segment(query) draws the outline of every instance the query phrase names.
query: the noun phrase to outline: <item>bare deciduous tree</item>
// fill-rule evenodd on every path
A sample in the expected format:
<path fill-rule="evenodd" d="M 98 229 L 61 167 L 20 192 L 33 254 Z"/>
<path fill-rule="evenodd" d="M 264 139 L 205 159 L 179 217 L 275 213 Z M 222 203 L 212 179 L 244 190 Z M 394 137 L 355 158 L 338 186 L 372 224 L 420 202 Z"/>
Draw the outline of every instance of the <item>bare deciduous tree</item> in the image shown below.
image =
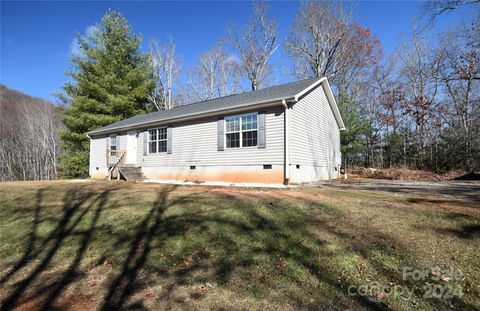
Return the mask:
<path fill-rule="evenodd" d="M 401 64 L 401 73 L 405 86 L 410 90 L 409 95 L 402 108 L 405 114 L 411 116 L 414 122 L 416 132 L 418 141 L 418 155 L 420 162 L 424 162 L 426 135 L 431 133 L 427 132 L 429 119 L 433 116 L 433 112 L 436 107 L 436 101 L 439 90 L 439 80 L 437 79 L 438 63 L 432 60 L 426 41 L 414 35 L 409 41 L 411 45 L 405 43 L 402 47 L 402 53 L 400 54 Z"/>
<path fill-rule="evenodd" d="M 447 12 L 455 10 L 462 6 L 469 5 L 480 5 L 480 0 L 445 0 L 441 1 L 433 0 L 429 0 L 422 5 L 420 12 L 422 17 L 427 17 L 427 23 L 431 23 L 439 16 Z"/>
<path fill-rule="evenodd" d="M 337 57 L 348 38 L 348 19 L 342 10 L 334 8 L 332 3 L 311 1 L 303 4 L 293 23 L 290 34 L 285 42 L 285 46 L 287 51 L 294 60 L 295 71 L 296 77 L 322 76 L 335 74 L 339 70 L 340 64 L 340 57 Z"/>
<path fill-rule="evenodd" d="M 190 72 L 188 85 L 184 89 L 183 93 L 189 102 L 202 101 L 219 97 L 233 94 L 237 92 L 239 88 L 240 74 L 240 65 L 234 57 L 228 54 L 226 50 L 222 46 L 219 42 L 214 48 L 200 55 L 198 62 Z"/>
<path fill-rule="evenodd" d="M 380 43 L 377 37 L 371 34 L 370 30 L 352 22 L 342 7 L 332 3 L 311 1 L 303 4 L 294 21 L 289 35 L 285 42 L 286 51 L 294 59 L 294 74 L 299 78 L 303 78 L 315 76 L 324 76 L 333 77 L 332 80 L 343 93 L 358 76 L 361 69 L 370 69 L 380 55 Z"/>
<path fill-rule="evenodd" d="M 170 35 L 168 43 L 163 44 L 156 40 L 152 40 L 149 53 L 157 82 L 157 84 L 152 94 L 147 94 L 150 103 L 154 105 L 157 110 L 164 110 L 173 108 L 172 96 L 172 90 L 176 81 L 180 74 L 181 70 L 181 63 L 176 54 L 176 47 L 171 36 Z"/>
<path fill-rule="evenodd" d="M 446 91 L 448 96 L 443 100 L 444 106 L 442 118 L 448 125 L 462 143 L 464 147 L 465 157 L 472 159 L 472 142 L 478 142 L 479 138 L 474 134 L 474 124 L 480 123 L 480 16 L 468 26 L 462 25 L 459 29 L 445 33 L 442 37 L 438 48 L 435 54 L 436 60 L 439 65 L 439 78 Z"/>
<path fill-rule="evenodd" d="M 57 178 L 58 174 L 57 164 L 60 151 L 58 131 L 62 126 L 60 119 L 60 109 L 48 102 L 25 95 L 2 86 L 0 102 L 0 175 L 0 180 L 36 180 Z"/>
<path fill-rule="evenodd" d="M 273 53 L 277 50 L 278 46 L 276 42 L 276 22 L 268 16 L 269 5 L 264 2 L 254 2 L 254 15 L 241 31 L 234 27 L 229 30 L 229 41 L 239 55 L 244 73 L 250 82 L 252 91 L 258 89 L 260 86 L 271 73 L 271 68 L 269 65 L 269 60 Z"/>

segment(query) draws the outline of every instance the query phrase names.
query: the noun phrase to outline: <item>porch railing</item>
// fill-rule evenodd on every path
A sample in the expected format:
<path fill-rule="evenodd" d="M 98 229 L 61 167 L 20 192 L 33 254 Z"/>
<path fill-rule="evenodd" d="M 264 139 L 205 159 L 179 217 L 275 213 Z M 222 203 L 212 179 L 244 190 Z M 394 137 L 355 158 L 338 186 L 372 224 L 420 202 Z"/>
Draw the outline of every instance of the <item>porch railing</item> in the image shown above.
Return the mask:
<path fill-rule="evenodd" d="M 107 149 L 106 151 L 107 165 L 119 165 L 124 164 L 126 155 L 126 152 L 123 150 L 117 150 Z"/>

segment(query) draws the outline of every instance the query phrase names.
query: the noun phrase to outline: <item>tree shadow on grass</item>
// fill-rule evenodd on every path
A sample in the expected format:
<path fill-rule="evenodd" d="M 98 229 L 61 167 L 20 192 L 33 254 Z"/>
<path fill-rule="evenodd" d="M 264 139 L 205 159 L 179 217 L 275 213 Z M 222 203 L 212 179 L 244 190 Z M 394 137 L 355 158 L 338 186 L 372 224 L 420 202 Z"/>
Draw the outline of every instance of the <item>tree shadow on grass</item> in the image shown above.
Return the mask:
<path fill-rule="evenodd" d="M 465 224 L 458 228 L 449 228 L 443 229 L 435 228 L 434 230 L 442 234 L 451 234 L 459 238 L 463 239 L 472 240 L 470 239 L 480 238 L 480 224 Z"/>
<path fill-rule="evenodd" d="M 139 272 L 144 266 L 152 247 L 152 242 L 156 237 L 162 223 L 162 216 L 167 206 L 168 194 L 177 187 L 164 187 L 158 195 L 157 199 L 141 222 L 138 224 L 136 232 L 132 239 L 130 248 L 127 257 L 124 261 L 120 274 L 112 281 L 104 298 L 101 310 L 119 310 L 124 306 L 125 302 L 132 293 L 135 287 L 137 276 Z"/>
<path fill-rule="evenodd" d="M 99 247 L 92 245 L 94 235 L 108 235 L 111 224 L 98 224 L 107 203 L 111 204 L 116 200 L 109 198 L 110 190 L 100 192 L 84 187 L 70 189 L 65 192 L 61 209 L 61 215 L 52 215 L 44 210 L 49 208 L 43 198 L 46 191 L 59 191 L 55 189 L 39 189 L 36 194 L 36 199 L 33 218 L 24 250 L 20 258 L 0 280 L 2 285 L 8 285 L 13 289 L 1 303 L 1 310 L 11 310 L 30 299 L 34 299 L 39 310 L 51 310 L 59 307 L 54 303 L 72 283 L 81 279 L 85 274 L 80 267 L 86 252 L 90 247 Z M 111 244 L 119 246 L 124 242 L 129 244 L 129 251 L 125 259 L 119 274 L 109 285 L 108 291 L 103 300 L 101 309 L 108 310 L 116 310 L 121 309 L 137 284 L 137 273 L 143 269 L 151 249 L 151 241 L 158 241 L 157 235 L 164 211 L 167 207 L 168 194 L 177 187 L 163 187 L 158 194 L 157 198 L 135 230 L 127 236 L 112 236 Z M 69 258 L 61 259 L 62 266 L 64 260 L 68 263 L 66 268 L 59 272 L 52 270 L 52 265 L 56 264 L 55 258 L 59 256 L 66 256 L 61 251 L 76 244 L 74 251 L 68 254 Z M 45 238 L 39 234 L 38 229 L 41 225 L 52 226 L 50 233 Z M 173 200 L 170 204 L 183 204 L 187 197 L 181 197 L 177 200 Z M 116 250 L 111 249 L 104 257 L 117 257 Z M 14 277 L 20 278 L 20 281 L 11 282 Z M 44 283 L 39 285 L 41 276 Z M 26 270 L 28 275 L 21 275 Z M 47 214 L 42 218 L 41 213 Z M 49 273 L 48 279 L 44 276 Z"/>
<path fill-rule="evenodd" d="M 191 276 L 198 271 L 205 271 L 209 268 L 214 271 L 210 279 L 227 287 L 232 274 L 244 267 L 251 270 L 258 263 L 253 260 L 259 254 L 289 262 L 311 273 L 318 281 L 336 289 L 336 292 L 347 296 L 346 284 L 359 285 L 354 278 L 351 283 L 343 284 L 338 281 L 338 271 L 327 271 L 328 263 L 318 261 L 319 255 L 325 261 L 340 261 L 343 253 L 351 253 L 361 258 L 366 266 L 372 267 L 377 275 L 386 282 L 392 281 L 401 286 L 411 286 L 410 281 L 401 279 L 401 266 L 395 268 L 390 262 L 399 262 L 415 267 L 417 254 L 398 237 L 380 231 L 373 226 L 363 226 L 357 223 L 355 218 L 343 212 L 336 215 L 330 215 L 330 208 L 305 198 L 304 203 L 312 208 L 325 209 L 329 215 L 319 215 L 322 217 L 310 217 L 309 212 L 303 213 L 309 207 L 295 208 L 287 202 L 282 203 L 274 198 L 267 200 L 262 197 L 264 208 L 270 203 L 273 207 L 270 213 L 261 212 L 256 203 L 250 204 L 248 199 L 241 200 L 237 197 L 226 194 L 225 199 L 231 202 L 238 202 L 234 208 L 241 209 L 244 217 L 221 218 L 221 207 L 211 212 L 214 216 L 196 215 L 192 226 L 198 225 L 197 222 L 216 223 L 224 227 L 226 231 L 238 233 L 233 238 L 213 232 L 205 232 L 215 238 L 214 242 L 226 255 L 204 264 L 198 263 L 175 273 L 175 284 L 187 284 L 192 282 Z M 387 305 L 373 297 L 358 295 L 347 299 L 355 300 L 364 308 L 377 310 L 388 309 Z M 320 235 L 311 233 L 311 228 L 320 228 L 329 235 L 341 239 L 343 248 L 335 254 L 328 249 L 328 243 Z M 292 291 L 289 297 L 300 308 L 315 309 L 320 307 L 304 301 Z M 463 300 L 455 299 L 454 306 L 464 309 L 474 309 L 474 307 Z M 442 301 L 428 301 L 434 308 L 444 308 L 448 305 Z M 239 244 L 243 234 L 244 240 L 253 240 L 250 245 Z M 332 216 L 336 217 L 342 225 L 336 226 L 332 221 Z M 284 215 L 285 220 L 277 220 L 275 214 Z M 421 300 L 423 293 L 417 293 L 417 300 Z M 247 284 L 251 275 L 246 275 L 244 280 Z M 342 302 L 338 301 L 339 306 L 330 306 L 342 308 Z M 169 298 L 168 291 L 162 298 Z M 311 243 L 302 244 L 303 239 Z M 186 223 L 191 220 L 187 216 Z M 247 197 L 252 199 L 254 194 Z"/>
<path fill-rule="evenodd" d="M 132 219 L 132 229 L 114 233 L 100 220 L 105 207 L 113 202 L 108 191 L 98 192 L 82 189 L 67 190 L 63 200 L 62 213 L 47 238 L 41 238 L 37 232 L 41 221 L 43 190 L 39 190 L 31 230 L 24 254 L 2 280 L 4 283 L 29 265 L 33 266 L 26 277 L 14 285 L 12 293 L 4 300 L 2 310 L 8 310 L 17 305 L 25 291 L 34 288 L 33 295 L 42 297 L 40 309 L 54 309 L 56 300 L 70 284 L 83 278 L 80 266 L 86 251 L 94 243 L 94 235 L 108 236 L 111 240 L 95 261 L 100 264 L 112 257 L 120 264 L 115 264 L 98 307 L 102 310 L 138 310 L 149 309 L 143 299 L 135 296 L 151 285 L 161 285 L 163 289 L 159 298 L 166 310 L 188 302 L 175 299 L 175 291 L 182 285 L 212 282 L 239 294 L 268 295 L 269 287 L 276 284 L 274 278 L 279 278 L 288 283 L 278 289 L 292 306 L 299 309 L 357 308 L 382 310 L 389 307 L 369 296 L 348 296 L 344 282 L 339 282 L 339 270 L 328 268 L 345 254 L 355 254 L 381 275 L 399 275 L 392 266 L 375 255 L 381 250 L 384 257 L 395 259 L 400 255 L 415 260 L 415 256 L 397 237 L 381 232 L 370 226 L 362 227 L 347 213 L 307 198 L 291 200 L 276 198 L 274 193 L 258 196 L 252 193 L 241 197 L 225 194 L 184 192 L 172 194 L 178 187 L 161 186 L 153 204 L 142 211 L 141 220 Z M 42 273 L 46 271 L 66 240 L 73 237 L 78 245 L 65 270 L 52 276 L 45 285 L 38 286 L 34 284 Z M 296 269 L 304 271 L 318 282 L 332 288 L 332 297 L 323 297 L 313 292 L 309 296 L 293 288 L 315 292 L 315 287 L 303 287 L 298 283 Z M 326 234 L 340 241 L 341 249 L 332 252 Z M 265 266 L 266 273 L 258 272 L 258 265 Z M 462 301 L 455 303 L 466 308 L 472 307 Z M 205 294 L 199 293 L 194 299 L 202 300 Z M 87 226 L 84 230 L 78 228 L 80 223 Z M 316 298 L 314 302 L 305 299 L 310 296 Z M 408 285 L 400 280 L 396 280 L 399 284 Z M 119 226 L 113 221 L 109 226 Z M 322 233 L 312 232 L 318 228 Z M 160 253 L 169 255 L 161 258 Z"/>
<path fill-rule="evenodd" d="M 130 250 L 120 272 L 109 285 L 108 293 L 104 297 L 101 310 L 123 309 L 136 310 L 148 309 L 142 298 L 132 298 L 150 285 L 158 284 L 160 278 L 163 290 L 158 300 L 163 302 L 162 308 L 168 309 L 177 307 L 187 302 L 174 296 L 179 286 L 212 282 L 242 295 L 248 293 L 262 297 L 274 282 L 268 278 L 285 278 L 287 288 L 301 287 L 285 269 L 300 269 L 306 271 L 319 282 L 333 289 L 333 297 L 323 297 L 324 301 L 316 293 L 311 294 L 317 299 L 313 302 L 306 300 L 305 296 L 290 288 L 281 290 L 295 309 L 341 308 L 361 308 L 375 310 L 388 310 L 389 306 L 373 297 L 365 295 L 348 296 L 346 288 L 349 284 L 360 285 L 356 279 L 339 283 L 339 271 L 328 270 L 329 261 L 341 260 L 343 253 L 353 253 L 382 277 L 394 277 L 393 281 L 400 285 L 409 286 L 408 281 L 399 279 L 400 271 L 396 271 L 385 258 L 403 260 L 410 257 L 410 263 L 415 262 L 415 255 L 395 237 L 381 232 L 370 226 L 362 228 L 346 213 L 331 215 L 330 207 L 306 199 L 302 202 L 310 208 L 326 209 L 328 215 L 313 217 L 287 201 L 249 195 L 244 198 L 227 194 L 217 195 L 206 202 L 193 194 L 167 199 L 168 190 L 163 190 L 145 218 L 139 225 L 131 241 Z M 183 241 L 191 240 L 193 246 L 184 246 L 176 250 L 176 265 L 159 264 L 163 259 L 151 257 L 153 249 L 168 251 L 166 244 L 179 238 Z M 327 248 L 328 242 L 312 232 L 311 228 L 319 228 L 342 241 L 343 248 L 335 254 Z M 258 264 L 270 266 L 263 281 L 252 280 L 252 274 L 256 271 Z M 193 300 L 202 300 L 206 294 L 193 289 Z M 474 308 L 462 300 L 456 300 L 455 305 L 467 309 Z M 154 277 L 139 277 L 139 272 L 145 268 Z M 341 226 L 332 225 L 332 216 L 340 218 Z M 210 255 L 204 249 L 206 242 L 215 255 Z M 440 302 L 430 302 L 434 308 L 445 306 Z M 165 212 L 172 207 L 177 209 L 174 214 Z M 359 228 L 355 233 L 344 228 Z M 376 256 L 380 250 L 383 257 Z M 281 262 L 288 263 L 284 268 Z"/>
<path fill-rule="evenodd" d="M 159 222 L 155 221 L 153 226 L 145 229 L 151 234 L 155 234 L 158 239 L 165 241 L 178 237 L 195 238 L 195 234 L 191 233 L 192 228 L 203 227 L 204 238 L 200 239 L 200 244 L 208 240 L 221 255 L 217 257 L 204 256 L 201 252 L 185 249 L 181 251 L 186 255 L 192 253 L 197 260 L 193 263 L 179 266 L 171 270 L 157 269 L 160 277 L 170 281 L 159 300 L 172 301 L 173 293 L 179 285 L 211 281 L 225 287 L 229 286 L 232 274 L 242 273 L 238 270 L 246 271 L 254 269 L 257 263 L 254 257 L 265 256 L 291 262 L 315 276 L 318 280 L 338 289 L 337 275 L 323 272 L 317 261 L 319 246 L 320 250 L 325 242 L 320 240 L 304 228 L 325 225 L 302 215 L 293 215 L 299 210 L 278 202 L 274 204 L 278 212 L 289 214 L 285 221 L 276 221 L 271 213 L 263 214 L 256 205 L 232 196 L 227 195 L 210 203 L 210 210 L 185 210 L 180 213 L 162 216 Z M 131 283 L 135 282 L 133 276 L 138 270 L 138 265 L 133 265 L 133 269 L 129 268 L 127 260 L 120 276 L 113 281 L 108 294 L 105 298 L 102 309 L 147 309 L 141 301 L 133 301 L 125 304 L 127 296 L 133 294 Z M 386 309 L 383 305 L 359 295 L 356 301 L 365 308 L 377 310 Z M 239 209 L 241 215 L 237 217 L 225 215 L 225 209 Z M 301 243 L 302 238 L 316 243 L 315 249 Z M 298 307 L 316 308 L 312 305 L 297 300 Z M 165 308 L 173 307 L 172 303 L 179 303 L 179 300 L 166 303 Z M 240 276 L 248 284 L 250 274 Z M 122 281 L 126 281 L 125 290 L 119 289 Z M 174 200 L 166 205 L 171 207 L 179 202 Z M 137 283 L 134 291 L 141 291 L 141 285 Z M 143 249 L 150 250 L 150 239 Z M 141 253 L 141 264 L 145 262 L 144 252 Z M 230 202 L 230 207 L 222 206 L 222 202 Z M 133 258 L 135 252 L 132 247 L 129 258 Z M 114 299 L 114 292 L 118 292 L 121 297 Z M 291 296 L 293 302 L 299 297 Z M 194 298 L 201 299 L 202 293 Z M 342 235 L 341 231 L 334 234 Z M 278 263 L 270 262 L 273 266 Z M 160 206 L 164 204 L 162 199 Z M 132 246 L 138 243 L 138 239 Z"/>
<path fill-rule="evenodd" d="M 40 218 L 40 214 L 43 207 L 42 198 L 44 190 L 39 189 L 36 196 L 35 214 L 28 240 L 27 246 L 21 258 L 1 280 L 4 284 L 23 269 L 32 267 L 25 277 L 14 284 L 14 289 L 2 302 L 2 310 L 10 310 L 18 304 L 21 297 L 37 280 L 41 274 L 48 270 L 58 252 L 68 238 L 74 235 L 74 230 L 92 210 L 94 215 L 90 221 L 88 229 L 78 234 L 81 238 L 79 247 L 76 252 L 75 256 L 68 269 L 58 278 L 54 278 L 50 284 L 43 285 L 35 290 L 35 296 L 47 295 L 42 304 L 41 310 L 51 309 L 51 304 L 62 292 L 74 278 L 85 251 L 88 246 L 96 224 L 107 201 L 109 191 L 104 191 L 99 194 L 81 189 L 72 189 L 67 191 L 63 199 L 62 213 L 54 228 L 46 238 L 40 237 L 37 232 L 39 225 L 43 222 Z"/>
<path fill-rule="evenodd" d="M 39 254 L 40 250 L 36 245 L 38 238 L 37 233 L 38 227 L 40 223 L 40 214 L 42 206 L 42 200 L 44 189 L 39 189 L 36 193 L 36 198 L 34 210 L 34 217 L 30 231 L 28 235 L 28 243 L 22 256 L 6 274 L 0 278 L 0 285 L 2 285 L 8 281 L 13 275 L 23 268 L 28 264 L 30 259 L 35 258 Z"/>
<path fill-rule="evenodd" d="M 480 220 L 479 218 L 469 214 L 454 212 L 444 215 L 444 218 L 450 220 L 448 226 L 442 227 L 438 226 L 431 226 L 420 224 L 416 226 L 419 229 L 424 230 L 428 230 L 441 235 L 447 234 L 448 235 L 452 235 L 458 238 L 468 240 L 472 240 L 480 237 Z"/>

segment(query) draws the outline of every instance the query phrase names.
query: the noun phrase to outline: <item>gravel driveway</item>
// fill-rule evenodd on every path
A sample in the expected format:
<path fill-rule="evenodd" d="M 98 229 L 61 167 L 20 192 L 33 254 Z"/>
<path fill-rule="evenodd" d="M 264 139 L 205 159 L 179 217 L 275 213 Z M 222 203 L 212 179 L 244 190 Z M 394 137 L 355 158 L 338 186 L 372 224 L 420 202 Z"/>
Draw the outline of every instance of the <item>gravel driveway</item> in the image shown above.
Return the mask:
<path fill-rule="evenodd" d="M 363 180 L 356 180 L 338 181 L 322 184 L 325 186 L 343 189 L 353 189 L 375 191 L 382 191 L 391 193 L 406 194 L 414 194 L 419 195 L 423 194 L 434 195 L 438 195 L 444 197 L 454 197 L 458 199 L 470 201 L 471 202 L 480 203 L 480 181 L 441 181 L 435 182 L 413 181 L 381 180 Z"/>

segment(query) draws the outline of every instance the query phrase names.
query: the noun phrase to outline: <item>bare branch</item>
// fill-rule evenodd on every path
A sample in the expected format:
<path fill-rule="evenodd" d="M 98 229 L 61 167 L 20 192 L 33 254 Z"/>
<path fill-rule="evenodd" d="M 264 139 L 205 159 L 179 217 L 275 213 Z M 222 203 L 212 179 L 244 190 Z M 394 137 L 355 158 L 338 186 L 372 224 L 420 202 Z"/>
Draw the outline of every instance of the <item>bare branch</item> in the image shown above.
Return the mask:
<path fill-rule="evenodd" d="M 239 55 L 245 75 L 250 81 L 252 90 L 257 90 L 260 86 L 270 74 L 272 70 L 268 62 L 273 53 L 277 50 L 278 46 L 276 42 L 276 22 L 268 16 L 269 5 L 264 2 L 254 2 L 254 16 L 244 27 L 242 32 L 235 28 L 230 28 L 228 41 L 232 45 Z"/>
<path fill-rule="evenodd" d="M 181 71 L 181 63 L 176 54 L 176 47 L 171 36 L 169 36 L 169 41 L 165 45 L 155 40 L 151 41 L 149 53 L 153 68 L 156 76 L 157 84 L 152 94 L 148 94 L 147 97 L 152 105 L 154 105 L 157 110 L 164 110 L 173 108 L 172 95 L 175 82 L 179 76 Z"/>

